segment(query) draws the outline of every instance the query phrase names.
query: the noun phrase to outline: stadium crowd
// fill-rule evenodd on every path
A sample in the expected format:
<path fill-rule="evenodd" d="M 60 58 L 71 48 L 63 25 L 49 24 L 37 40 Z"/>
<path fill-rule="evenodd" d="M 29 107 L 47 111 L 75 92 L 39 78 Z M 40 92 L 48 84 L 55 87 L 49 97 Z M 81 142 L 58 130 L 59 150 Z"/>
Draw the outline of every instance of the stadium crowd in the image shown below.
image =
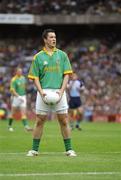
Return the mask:
<path fill-rule="evenodd" d="M 43 0 L 39 1 L 40 0 L 5 0 L 7 1 L 1 0 L 0 3 L 0 13 L 19 13 L 39 14 L 67 14 L 71 15 L 82 14 L 90 14 L 103 16 L 104 14 L 117 13 L 121 14 L 121 1 L 119 0 L 95 0 L 52 0 L 47 1 Z"/>
<path fill-rule="evenodd" d="M 64 41 L 60 41 L 58 47 L 61 48 L 67 52 L 71 61 L 73 68 L 78 74 L 80 78 L 84 81 L 85 85 L 85 90 L 81 94 L 81 96 L 85 110 L 85 113 L 94 114 L 121 114 L 121 62 L 120 58 L 121 46 L 121 41 L 113 43 L 115 44 L 110 44 L 110 43 L 101 39 L 86 39 L 82 40 L 74 38 L 70 42 Z M 23 69 L 24 74 L 27 75 L 28 71 L 33 55 L 41 48 L 39 44 L 39 40 L 35 39 L 27 39 L 29 40 L 22 39 L 18 39 L 14 40 L 10 39 L 4 40 L 0 39 L 0 60 L 1 64 L 0 71 L 0 107 L 9 109 L 9 105 L 10 93 L 9 88 L 11 76 L 13 75 L 16 66 L 20 65 Z M 28 101 L 29 107 L 27 108 L 33 109 L 34 107 L 36 88 L 35 90 L 31 82 L 30 81 L 27 89 L 28 95 Z M 28 92 L 33 92 L 33 96 L 31 98 L 31 93 Z"/>

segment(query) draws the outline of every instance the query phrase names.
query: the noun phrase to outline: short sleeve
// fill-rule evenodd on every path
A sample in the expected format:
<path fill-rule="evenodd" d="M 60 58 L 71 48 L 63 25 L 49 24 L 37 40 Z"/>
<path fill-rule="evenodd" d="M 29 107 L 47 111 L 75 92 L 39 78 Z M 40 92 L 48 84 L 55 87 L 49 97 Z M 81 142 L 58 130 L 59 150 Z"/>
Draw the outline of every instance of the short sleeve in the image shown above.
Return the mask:
<path fill-rule="evenodd" d="M 30 68 L 28 75 L 29 80 L 30 79 L 34 79 L 39 78 L 39 69 L 37 56 L 35 55 L 31 65 Z"/>
<path fill-rule="evenodd" d="M 72 74 L 73 70 L 72 72 L 72 68 L 70 62 L 70 61 L 66 53 L 64 53 L 64 74 Z"/>
<path fill-rule="evenodd" d="M 10 83 L 10 91 L 14 90 L 15 88 L 16 90 L 16 81 L 13 79 L 15 78 L 13 78 Z"/>

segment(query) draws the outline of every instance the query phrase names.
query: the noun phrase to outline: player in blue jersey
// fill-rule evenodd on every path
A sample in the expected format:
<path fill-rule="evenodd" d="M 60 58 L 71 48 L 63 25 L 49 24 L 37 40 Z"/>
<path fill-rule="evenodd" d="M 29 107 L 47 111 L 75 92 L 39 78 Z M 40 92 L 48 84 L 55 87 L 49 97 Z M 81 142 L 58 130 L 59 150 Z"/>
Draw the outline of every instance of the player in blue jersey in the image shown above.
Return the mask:
<path fill-rule="evenodd" d="M 78 75 L 75 73 L 73 73 L 72 78 L 69 83 L 68 85 L 69 99 L 69 105 L 70 121 L 70 125 L 73 130 L 74 128 L 74 120 L 73 118 L 76 112 L 76 123 L 75 127 L 79 130 L 81 130 L 80 123 L 82 121 L 83 113 L 83 109 L 81 105 L 82 105 L 80 95 L 81 90 L 84 88 L 84 83 L 78 79 Z"/>

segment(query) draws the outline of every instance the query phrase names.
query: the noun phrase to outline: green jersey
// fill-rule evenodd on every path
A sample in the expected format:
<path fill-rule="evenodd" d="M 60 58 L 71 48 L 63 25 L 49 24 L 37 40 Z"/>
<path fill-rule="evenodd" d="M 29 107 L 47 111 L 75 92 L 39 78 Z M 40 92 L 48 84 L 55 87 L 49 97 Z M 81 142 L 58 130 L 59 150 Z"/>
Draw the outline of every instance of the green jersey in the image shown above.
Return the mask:
<path fill-rule="evenodd" d="M 20 96 L 21 94 L 21 96 L 26 94 L 26 80 L 24 76 L 20 76 L 20 77 L 16 75 L 16 76 L 13 77 L 11 81 L 10 88 L 11 91 L 15 90 L 13 91 L 16 91 Z"/>
<path fill-rule="evenodd" d="M 61 50 L 54 48 L 53 53 L 52 55 L 49 55 L 45 48 L 44 49 L 40 51 L 40 52 L 36 54 L 32 62 L 29 73 L 28 78 L 32 79 L 39 78 L 40 83 L 42 88 L 45 89 L 60 89 L 62 85 L 63 81 L 63 76 L 66 74 L 70 74 L 72 73 L 72 69 L 70 63 L 70 62 L 66 53 Z"/>

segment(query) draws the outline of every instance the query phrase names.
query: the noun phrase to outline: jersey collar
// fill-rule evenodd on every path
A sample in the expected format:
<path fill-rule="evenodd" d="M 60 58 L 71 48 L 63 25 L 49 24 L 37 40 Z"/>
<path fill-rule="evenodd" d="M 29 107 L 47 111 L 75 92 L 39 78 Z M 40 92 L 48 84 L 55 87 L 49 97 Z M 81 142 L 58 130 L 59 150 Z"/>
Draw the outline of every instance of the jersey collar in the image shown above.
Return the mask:
<path fill-rule="evenodd" d="M 43 46 L 43 50 L 46 54 L 50 55 L 49 54 L 46 48 L 44 47 Z M 52 51 L 53 51 L 52 54 L 57 51 L 57 48 L 55 46 Z"/>
<path fill-rule="evenodd" d="M 23 76 L 22 74 L 21 76 L 15 75 L 15 78 L 19 78 Z"/>

